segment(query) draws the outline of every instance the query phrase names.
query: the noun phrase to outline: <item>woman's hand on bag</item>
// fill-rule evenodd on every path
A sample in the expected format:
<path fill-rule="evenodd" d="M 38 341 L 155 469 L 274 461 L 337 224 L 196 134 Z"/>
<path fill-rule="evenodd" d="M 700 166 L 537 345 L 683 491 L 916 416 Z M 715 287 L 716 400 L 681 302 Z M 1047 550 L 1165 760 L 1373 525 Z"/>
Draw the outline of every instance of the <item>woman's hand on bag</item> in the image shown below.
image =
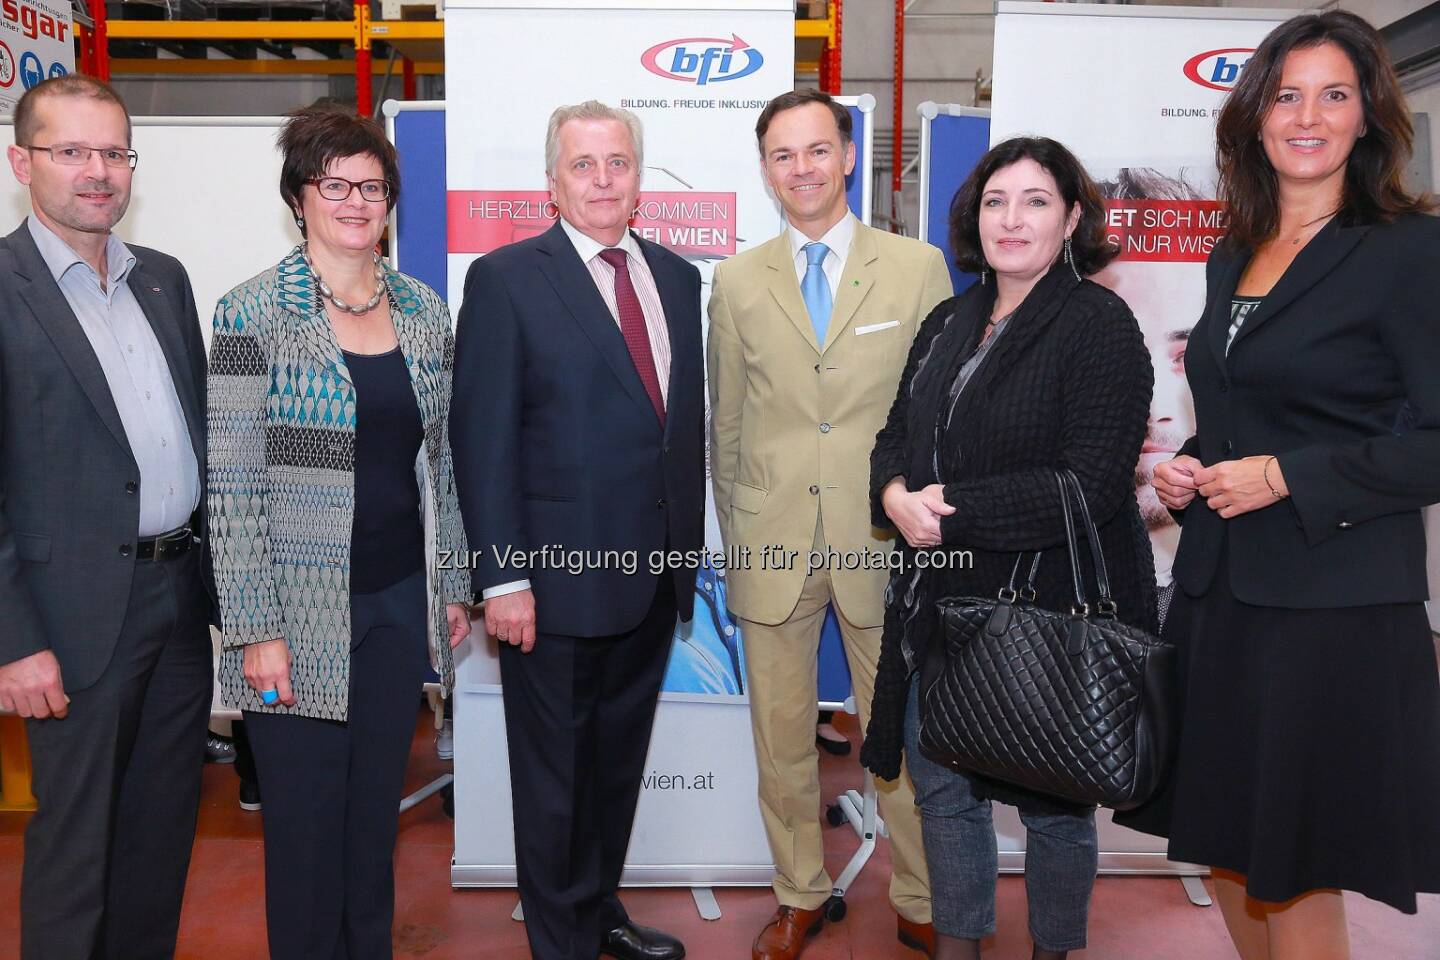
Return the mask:
<path fill-rule="evenodd" d="M 1184 510 L 1195 498 L 1198 485 L 1194 476 L 1196 470 L 1203 469 L 1201 462 L 1196 458 L 1188 455 L 1182 455 L 1156 465 L 1153 472 L 1152 484 L 1160 501 L 1167 509 L 1179 511 Z"/>
<path fill-rule="evenodd" d="M 471 633 L 471 627 L 469 605 L 462 603 L 452 603 L 446 605 L 446 613 L 448 628 L 449 643 L 452 650 L 459 646 Z"/>
<path fill-rule="evenodd" d="M 954 513 L 955 507 L 945 502 L 942 484 L 932 484 L 914 493 L 908 492 L 903 478 L 895 478 L 882 491 L 882 507 L 911 548 L 937 547 L 941 541 L 940 518 Z"/>
<path fill-rule="evenodd" d="M 243 673 L 250 686 L 263 696 L 264 692 L 272 690 L 278 693 L 279 702 L 292 707 L 296 701 L 290 684 L 290 657 L 287 644 L 283 637 L 247 645 L 244 649 Z"/>
<path fill-rule="evenodd" d="M 1269 455 L 1220 462 L 1208 468 L 1201 467 L 1195 471 L 1194 478 L 1200 495 L 1206 498 L 1207 506 L 1223 518 L 1227 519 L 1270 506 L 1289 494 L 1277 461 Z"/>

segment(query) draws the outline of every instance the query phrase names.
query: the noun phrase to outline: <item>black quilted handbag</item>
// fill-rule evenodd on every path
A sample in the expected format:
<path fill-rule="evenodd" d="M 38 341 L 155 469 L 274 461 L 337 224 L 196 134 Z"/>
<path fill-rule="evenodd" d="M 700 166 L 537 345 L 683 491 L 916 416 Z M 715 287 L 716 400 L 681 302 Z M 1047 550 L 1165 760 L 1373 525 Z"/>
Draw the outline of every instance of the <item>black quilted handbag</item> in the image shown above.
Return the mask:
<path fill-rule="evenodd" d="M 1177 651 L 1170 645 L 1117 619 L 1098 535 L 1078 479 L 1070 470 L 1057 472 L 1074 590 L 1074 606 L 1065 613 L 1035 607 L 1035 578 L 1041 555 L 1036 552 L 1024 587 L 1015 586 L 1025 554 L 1018 558 L 1009 584 L 994 598 L 948 598 L 937 602 L 941 641 L 922 675 L 920 746 L 936 762 L 1069 801 L 1124 810 L 1140 805 L 1160 788 L 1173 746 Z M 1093 608 L 1087 601 L 1074 515 L 1079 514 L 1091 552 L 1099 596 Z"/>

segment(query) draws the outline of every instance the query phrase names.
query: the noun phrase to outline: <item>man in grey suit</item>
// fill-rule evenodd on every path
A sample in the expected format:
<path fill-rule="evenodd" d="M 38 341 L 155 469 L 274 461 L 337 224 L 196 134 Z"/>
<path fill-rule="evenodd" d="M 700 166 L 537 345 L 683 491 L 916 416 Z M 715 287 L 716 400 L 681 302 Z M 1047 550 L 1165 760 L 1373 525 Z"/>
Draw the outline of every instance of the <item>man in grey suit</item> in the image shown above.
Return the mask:
<path fill-rule="evenodd" d="M 173 956 L 195 823 L 211 690 L 210 604 L 202 558 L 205 399 L 204 350 L 188 277 L 176 259 L 122 243 L 110 231 L 127 209 L 134 165 L 128 113 L 113 89 L 88 77 L 68 76 L 39 84 L 20 98 L 8 158 L 16 180 L 29 187 L 32 215 L 0 243 L 0 709 L 26 716 L 38 809 L 27 826 L 21 898 L 21 950 L 24 960 L 144 960 Z"/>

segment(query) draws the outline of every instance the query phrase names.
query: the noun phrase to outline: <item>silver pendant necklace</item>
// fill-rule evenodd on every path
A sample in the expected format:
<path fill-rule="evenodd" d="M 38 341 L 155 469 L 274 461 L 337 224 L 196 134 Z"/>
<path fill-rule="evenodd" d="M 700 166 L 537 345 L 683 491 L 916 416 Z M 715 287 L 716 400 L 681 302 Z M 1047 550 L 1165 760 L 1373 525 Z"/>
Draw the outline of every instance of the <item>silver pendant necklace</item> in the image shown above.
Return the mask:
<path fill-rule="evenodd" d="M 351 305 L 335 294 L 318 272 L 308 255 L 308 242 L 301 247 L 302 257 L 316 281 L 321 297 L 329 301 L 340 311 L 356 316 L 361 316 L 375 309 L 385 295 L 384 272 L 378 252 L 374 256 L 374 264 L 376 287 L 374 294 L 365 304 Z"/>

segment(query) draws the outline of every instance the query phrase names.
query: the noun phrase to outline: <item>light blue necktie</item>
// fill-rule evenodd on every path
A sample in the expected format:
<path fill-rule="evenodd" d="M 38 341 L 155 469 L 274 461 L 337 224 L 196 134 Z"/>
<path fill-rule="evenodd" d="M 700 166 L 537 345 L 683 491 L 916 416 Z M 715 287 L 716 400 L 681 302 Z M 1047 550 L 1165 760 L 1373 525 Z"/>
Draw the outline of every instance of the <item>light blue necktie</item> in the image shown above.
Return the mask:
<path fill-rule="evenodd" d="M 815 332 L 818 345 L 824 346 L 833 305 L 833 299 L 829 284 L 822 267 L 823 262 L 830 249 L 825 244 L 818 242 L 810 242 L 803 247 L 808 265 L 801 284 L 801 292 Z"/>

